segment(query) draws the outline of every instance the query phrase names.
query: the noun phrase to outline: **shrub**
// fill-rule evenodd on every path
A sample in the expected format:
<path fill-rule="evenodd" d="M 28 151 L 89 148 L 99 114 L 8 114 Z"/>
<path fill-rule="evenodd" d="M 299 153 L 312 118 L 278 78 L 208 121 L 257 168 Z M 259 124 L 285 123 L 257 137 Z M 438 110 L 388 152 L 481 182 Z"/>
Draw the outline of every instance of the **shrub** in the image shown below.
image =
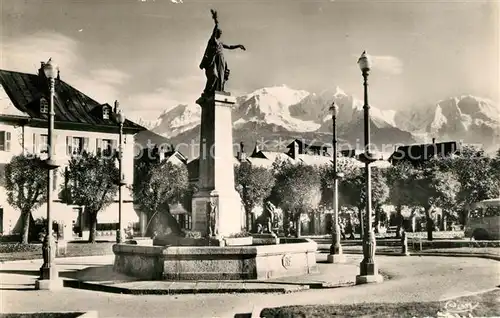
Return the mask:
<path fill-rule="evenodd" d="M 184 236 L 186 238 L 198 239 L 202 238 L 201 232 L 197 231 L 195 231 L 183 230 Z"/>
<path fill-rule="evenodd" d="M 241 232 L 229 235 L 227 238 L 238 238 L 249 237 L 251 236 L 247 231 L 243 231 Z"/>

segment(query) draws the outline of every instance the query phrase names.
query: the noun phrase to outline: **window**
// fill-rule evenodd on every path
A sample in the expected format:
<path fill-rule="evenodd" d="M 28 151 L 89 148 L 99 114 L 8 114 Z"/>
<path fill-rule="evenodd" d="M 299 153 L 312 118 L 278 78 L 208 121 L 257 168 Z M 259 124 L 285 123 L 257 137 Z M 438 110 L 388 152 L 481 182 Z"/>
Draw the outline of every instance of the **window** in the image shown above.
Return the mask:
<path fill-rule="evenodd" d="M 99 155 L 103 155 L 107 156 L 111 155 L 115 152 L 117 147 L 117 143 L 116 140 L 110 139 L 97 139 L 96 144 L 96 153 Z"/>
<path fill-rule="evenodd" d="M 67 154 L 69 155 L 73 155 L 80 154 L 84 151 L 88 151 L 89 138 L 67 136 L 66 138 L 66 142 Z"/>
<path fill-rule="evenodd" d="M 103 119 L 110 119 L 110 107 L 104 106 L 102 109 Z"/>
<path fill-rule="evenodd" d="M 174 217 L 177 221 L 180 227 L 187 230 L 191 230 L 191 215 L 187 213 L 182 213 L 184 214 L 178 214 L 174 215 Z"/>
<path fill-rule="evenodd" d="M 41 134 L 33 133 L 33 153 L 38 154 L 48 154 L 49 150 L 49 144 L 48 135 L 44 134 Z M 57 142 L 57 136 L 55 133 L 53 136 L 53 153 L 51 154 L 55 155 L 56 154 Z"/>
<path fill-rule="evenodd" d="M 44 114 L 48 113 L 48 103 L 46 99 L 45 98 L 41 98 L 40 101 L 40 113 L 46 113 Z"/>
<path fill-rule="evenodd" d="M 77 154 L 81 153 L 81 152 L 83 148 L 83 138 L 77 137 L 73 137 L 72 140 L 72 152 L 73 154 Z"/>
<path fill-rule="evenodd" d="M 184 227 L 185 229 L 190 230 L 192 229 L 191 222 L 191 215 L 189 214 L 185 214 L 185 222 Z"/>
<path fill-rule="evenodd" d="M 41 136 L 40 134 L 40 153 L 42 154 L 44 153 L 48 153 L 48 135 L 46 135 L 42 134 Z"/>
<path fill-rule="evenodd" d="M 0 131 L 0 151 L 10 151 L 11 139 L 11 133 L 9 132 L 4 131 Z"/>

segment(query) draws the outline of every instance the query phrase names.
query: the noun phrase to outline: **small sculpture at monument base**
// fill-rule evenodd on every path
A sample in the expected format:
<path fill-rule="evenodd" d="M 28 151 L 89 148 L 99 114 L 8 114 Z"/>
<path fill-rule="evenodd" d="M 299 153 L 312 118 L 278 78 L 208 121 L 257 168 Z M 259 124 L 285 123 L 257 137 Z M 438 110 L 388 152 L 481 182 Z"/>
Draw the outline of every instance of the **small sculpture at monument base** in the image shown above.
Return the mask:
<path fill-rule="evenodd" d="M 273 233 L 273 229 L 275 226 L 275 212 L 276 208 L 272 202 L 268 201 L 265 203 L 264 210 L 265 215 L 266 213 L 267 229 L 268 233 L 274 234 Z"/>
<path fill-rule="evenodd" d="M 218 210 L 217 203 L 215 199 L 211 199 L 207 204 L 207 237 L 212 238 L 210 237 L 214 237 L 218 235 Z"/>

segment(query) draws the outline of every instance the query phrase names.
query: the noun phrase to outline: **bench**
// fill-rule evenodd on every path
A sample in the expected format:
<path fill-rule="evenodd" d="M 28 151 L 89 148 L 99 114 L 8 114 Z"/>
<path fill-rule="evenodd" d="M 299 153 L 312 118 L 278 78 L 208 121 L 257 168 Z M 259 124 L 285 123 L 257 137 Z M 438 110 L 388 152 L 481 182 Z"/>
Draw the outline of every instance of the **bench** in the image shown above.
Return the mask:
<path fill-rule="evenodd" d="M 396 236 L 397 232 L 398 226 L 389 226 L 387 229 L 386 234 L 395 234 Z"/>

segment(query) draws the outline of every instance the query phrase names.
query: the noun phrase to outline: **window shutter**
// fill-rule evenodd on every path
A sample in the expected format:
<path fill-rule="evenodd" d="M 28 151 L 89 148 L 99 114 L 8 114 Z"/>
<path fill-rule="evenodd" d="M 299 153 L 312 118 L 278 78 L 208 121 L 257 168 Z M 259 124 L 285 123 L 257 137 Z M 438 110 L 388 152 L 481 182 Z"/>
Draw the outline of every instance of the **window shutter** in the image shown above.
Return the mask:
<path fill-rule="evenodd" d="M 39 149 L 39 135 L 35 133 L 33 133 L 33 153 L 36 154 L 38 153 Z"/>
<path fill-rule="evenodd" d="M 4 151 L 5 150 L 5 146 L 6 136 L 5 138 L 6 132 L 2 131 L 0 131 L 0 151 Z"/>
<path fill-rule="evenodd" d="M 72 155 L 72 138 L 71 136 L 67 136 L 66 139 L 66 154 L 68 155 Z"/>
<path fill-rule="evenodd" d="M 84 137 L 83 140 L 83 151 L 88 152 L 89 152 L 89 139 L 88 137 Z"/>
<path fill-rule="evenodd" d="M 9 132 L 5 132 L 5 141 L 4 143 L 5 147 L 5 151 L 10 151 L 11 139 L 11 133 Z"/>
<path fill-rule="evenodd" d="M 68 167 L 65 167 L 64 170 L 64 189 L 63 194 L 64 192 L 64 197 L 63 199 L 64 203 L 68 204 L 70 203 L 69 186 L 69 172 Z"/>
<path fill-rule="evenodd" d="M 113 155 L 115 155 L 117 152 L 117 147 L 118 143 L 117 140 L 113 139 L 112 141 L 111 139 L 111 150 Z"/>
<path fill-rule="evenodd" d="M 101 155 L 102 153 L 102 139 L 97 138 L 96 141 L 96 153 L 97 155 Z"/>
<path fill-rule="evenodd" d="M 58 180 L 58 169 L 54 169 L 53 172 L 53 191 L 56 191 L 57 190 Z"/>

